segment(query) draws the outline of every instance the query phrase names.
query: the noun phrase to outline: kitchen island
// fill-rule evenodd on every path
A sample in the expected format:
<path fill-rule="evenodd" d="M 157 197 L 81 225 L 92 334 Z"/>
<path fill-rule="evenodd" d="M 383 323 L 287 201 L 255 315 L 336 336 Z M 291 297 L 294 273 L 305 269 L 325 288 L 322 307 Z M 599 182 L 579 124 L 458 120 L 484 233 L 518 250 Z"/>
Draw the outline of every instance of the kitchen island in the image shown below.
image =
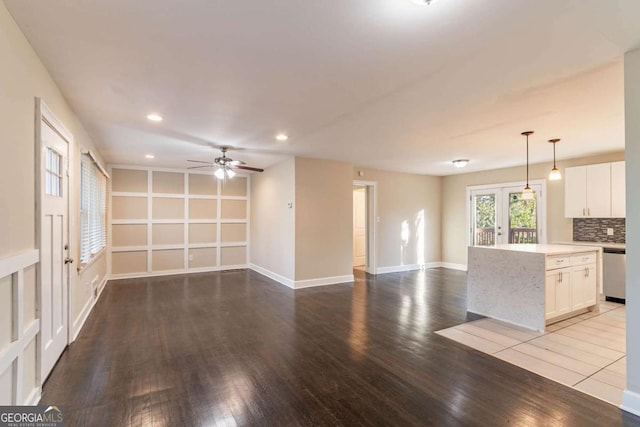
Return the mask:
<path fill-rule="evenodd" d="M 468 311 L 507 322 L 533 330 L 544 331 L 546 325 L 596 309 L 598 305 L 598 291 L 602 273 L 602 248 L 585 246 L 526 244 L 508 244 L 483 247 L 481 246 L 468 247 L 467 307 Z"/>

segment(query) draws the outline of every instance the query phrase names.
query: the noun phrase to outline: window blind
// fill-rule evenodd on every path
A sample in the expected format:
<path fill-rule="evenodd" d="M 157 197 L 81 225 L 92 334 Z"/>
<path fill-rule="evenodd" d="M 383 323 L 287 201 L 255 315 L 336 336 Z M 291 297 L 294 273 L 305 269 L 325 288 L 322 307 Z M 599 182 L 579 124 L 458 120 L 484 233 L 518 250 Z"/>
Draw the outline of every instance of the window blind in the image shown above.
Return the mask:
<path fill-rule="evenodd" d="M 93 256 L 106 246 L 106 189 L 107 179 L 89 155 L 83 153 L 81 161 L 81 223 L 80 260 L 81 264 L 87 263 Z"/>

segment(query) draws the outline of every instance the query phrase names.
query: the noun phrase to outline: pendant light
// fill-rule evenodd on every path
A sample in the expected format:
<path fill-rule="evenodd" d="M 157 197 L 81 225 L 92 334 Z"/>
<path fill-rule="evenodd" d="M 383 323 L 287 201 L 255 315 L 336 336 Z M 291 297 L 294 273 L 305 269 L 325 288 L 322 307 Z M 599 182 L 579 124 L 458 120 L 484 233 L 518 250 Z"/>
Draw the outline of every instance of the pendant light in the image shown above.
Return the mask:
<path fill-rule="evenodd" d="M 526 185 L 522 193 L 522 200 L 530 200 L 534 198 L 534 194 L 533 190 L 529 187 L 529 136 L 535 132 L 532 131 L 522 132 L 522 135 L 526 136 L 526 151 L 527 155 L 526 160 Z"/>
<path fill-rule="evenodd" d="M 553 158 L 554 160 L 553 167 L 549 175 L 549 180 L 552 181 L 557 180 L 561 180 L 562 176 L 560 172 L 556 166 L 556 144 L 561 140 L 559 139 L 552 139 L 548 142 L 553 144 Z"/>

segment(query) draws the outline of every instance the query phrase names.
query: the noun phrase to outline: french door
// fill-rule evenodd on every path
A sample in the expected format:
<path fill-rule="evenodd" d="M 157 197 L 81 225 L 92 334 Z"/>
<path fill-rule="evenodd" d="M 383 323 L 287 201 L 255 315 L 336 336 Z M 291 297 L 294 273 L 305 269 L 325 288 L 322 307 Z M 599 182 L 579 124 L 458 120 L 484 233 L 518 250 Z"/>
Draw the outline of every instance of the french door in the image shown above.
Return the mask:
<path fill-rule="evenodd" d="M 534 192 L 534 198 L 529 200 L 522 199 L 522 192 L 524 185 L 509 185 L 475 188 L 469 188 L 469 215 L 470 219 L 469 238 L 469 244 L 473 246 L 492 246 L 498 244 L 544 243 L 545 239 L 543 231 L 545 205 L 543 197 L 543 185 L 539 183 L 530 185 Z"/>

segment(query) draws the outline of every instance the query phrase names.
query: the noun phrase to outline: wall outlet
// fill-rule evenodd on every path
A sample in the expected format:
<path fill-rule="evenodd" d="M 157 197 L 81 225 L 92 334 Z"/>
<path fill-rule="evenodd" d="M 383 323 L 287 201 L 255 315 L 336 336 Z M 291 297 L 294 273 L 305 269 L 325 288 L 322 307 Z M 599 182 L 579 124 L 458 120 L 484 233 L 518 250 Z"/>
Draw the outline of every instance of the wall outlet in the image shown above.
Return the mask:
<path fill-rule="evenodd" d="M 193 255 L 190 254 L 188 257 L 188 259 L 189 261 L 193 261 Z"/>
<path fill-rule="evenodd" d="M 288 202 L 287 205 L 287 207 L 291 209 L 293 207 L 293 203 L 292 202 Z"/>
<path fill-rule="evenodd" d="M 613 236 L 614 234 L 614 229 L 612 228 L 607 228 L 607 235 L 609 236 Z"/>

